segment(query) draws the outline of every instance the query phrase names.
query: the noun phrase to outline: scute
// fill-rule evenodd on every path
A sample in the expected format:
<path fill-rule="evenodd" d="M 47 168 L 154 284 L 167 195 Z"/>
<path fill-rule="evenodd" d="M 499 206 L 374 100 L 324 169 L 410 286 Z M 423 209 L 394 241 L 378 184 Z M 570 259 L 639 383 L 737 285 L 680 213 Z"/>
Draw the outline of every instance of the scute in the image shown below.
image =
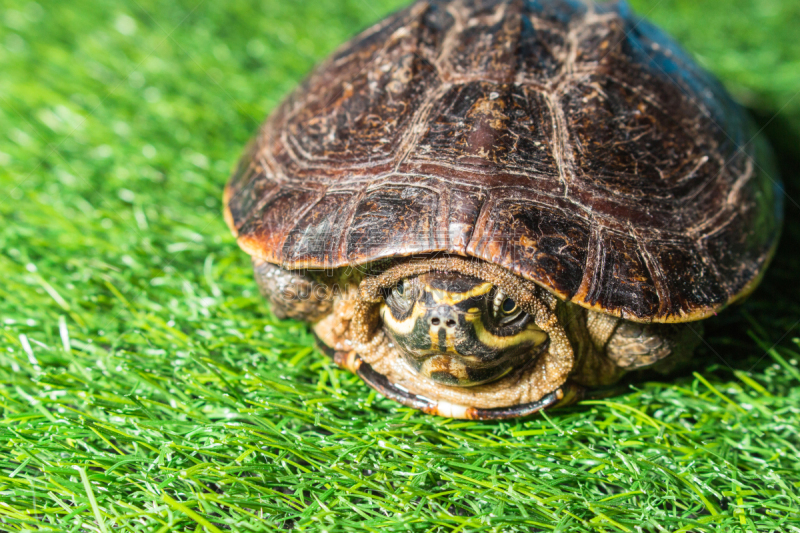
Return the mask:
<path fill-rule="evenodd" d="M 681 240 L 662 241 L 652 240 L 645 243 L 645 250 L 662 271 L 661 282 L 667 285 L 659 294 L 666 294 L 670 298 L 661 298 L 658 315 L 677 315 L 684 309 L 699 308 L 709 306 L 725 298 L 726 293 L 717 276 L 710 266 L 705 263 L 702 254 L 695 248 L 696 244 L 686 237 Z"/>
<path fill-rule="evenodd" d="M 379 23 L 340 48 L 273 112 L 245 152 L 226 190 L 226 218 L 247 253 L 288 268 L 335 268 L 422 253 L 442 252 L 483 259 L 500 265 L 577 304 L 633 320 L 664 322 L 692 320 L 708 316 L 754 286 L 770 258 L 781 226 L 780 186 L 767 152 L 761 149 L 749 120 L 720 84 L 657 28 L 633 15 L 623 2 L 597 5 L 575 0 L 422 0 Z"/>
<path fill-rule="evenodd" d="M 587 252 L 591 229 L 586 221 L 574 218 L 569 211 L 535 201 L 522 201 L 515 199 L 501 199 L 487 206 L 487 222 L 479 238 L 472 240 L 467 250 L 470 255 L 480 257 L 526 275 L 561 294 L 575 294 L 581 282 L 587 257 Z"/>
<path fill-rule="evenodd" d="M 598 309 L 623 309 L 622 316 L 629 319 L 656 316 L 659 306 L 659 294 L 656 282 L 657 276 L 654 276 L 639 246 L 639 239 L 628 234 L 603 228 L 596 228 L 590 245 L 591 255 L 588 259 L 583 281 L 577 295 L 577 301 Z"/>
<path fill-rule="evenodd" d="M 709 140 L 697 117 L 690 115 L 692 109 L 684 109 L 685 113 L 674 114 L 675 107 L 666 108 L 653 103 L 639 90 L 625 86 L 615 80 L 597 75 L 591 75 L 565 93 L 561 101 L 567 121 L 577 178 L 588 182 L 585 186 L 601 188 L 612 194 L 627 197 L 640 204 L 644 201 L 648 210 L 661 208 L 671 211 L 697 189 L 696 184 L 714 179 L 720 172 L 723 162 L 714 156 L 717 146 L 713 140 Z M 606 128 L 597 128 L 598 124 L 610 125 Z"/>
<path fill-rule="evenodd" d="M 396 253 L 398 242 L 393 238 L 396 234 L 403 236 L 402 254 L 425 253 L 437 247 L 435 231 L 440 198 L 434 191 L 414 186 L 386 185 L 366 192 L 357 207 L 348 230 L 347 249 L 347 257 L 357 263 L 362 256 L 373 257 L 389 257 Z"/>

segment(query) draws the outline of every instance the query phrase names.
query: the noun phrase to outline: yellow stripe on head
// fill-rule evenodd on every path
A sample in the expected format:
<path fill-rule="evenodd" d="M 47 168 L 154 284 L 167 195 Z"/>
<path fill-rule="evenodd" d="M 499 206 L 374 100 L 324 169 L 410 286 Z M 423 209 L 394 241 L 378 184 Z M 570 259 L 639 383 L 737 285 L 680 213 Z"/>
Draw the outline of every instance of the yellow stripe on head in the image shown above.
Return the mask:
<path fill-rule="evenodd" d="M 406 335 L 411 333 L 419 317 L 426 312 L 426 308 L 415 302 L 411 313 L 405 320 L 397 320 L 393 315 L 386 303 L 382 303 L 380 306 L 380 315 L 384 323 L 394 331 L 401 334 Z"/>
<path fill-rule="evenodd" d="M 441 289 L 433 288 L 430 284 L 426 284 L 425 290 L 430 293 L 437 304 L 443 304 L 454 305 L 472 297 L 484 295 L 491 291 L 493 287 L 492 283 L 484 282 L 476 286 L 465 292 L 452 292 Z"/>

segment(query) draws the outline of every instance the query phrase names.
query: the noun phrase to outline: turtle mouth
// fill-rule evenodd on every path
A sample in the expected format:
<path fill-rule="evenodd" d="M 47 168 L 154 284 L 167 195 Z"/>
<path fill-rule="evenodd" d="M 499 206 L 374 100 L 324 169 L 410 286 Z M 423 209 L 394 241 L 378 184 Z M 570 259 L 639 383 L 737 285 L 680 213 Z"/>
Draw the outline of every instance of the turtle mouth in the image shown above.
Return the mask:
<path fill-rule="evenodd" d="M 412 370 L 421 376 L 439 384 L 455 387 L 473 387 L 492 383 L 505 377 L 516 370 L 522 369 L 533 363 L 547 347 L 547 342 L 534 346 L 523 346 L 514 351 L 505 353 L 500 357 L 491 361 L 483 361 L 478 357 L 466 355 L 456 352 L 444 352 L 433 349 L 414 351 L 407 350 L 395 340 L 394 344 L 399 348 L 399 352 L 406 365 Z"/>
<path fill-rule="evenodd" d="M 421 360 L 414 354 L 404 353 L 404 360 L 418 373 L 438 383 L 450 386 L 468 387 L 486 384 L 502 378 L 514 370 L 515 366 L 508 361 L 487 368 L 478 368 L 467 365 L 461 357 L 434 352 Z"/>

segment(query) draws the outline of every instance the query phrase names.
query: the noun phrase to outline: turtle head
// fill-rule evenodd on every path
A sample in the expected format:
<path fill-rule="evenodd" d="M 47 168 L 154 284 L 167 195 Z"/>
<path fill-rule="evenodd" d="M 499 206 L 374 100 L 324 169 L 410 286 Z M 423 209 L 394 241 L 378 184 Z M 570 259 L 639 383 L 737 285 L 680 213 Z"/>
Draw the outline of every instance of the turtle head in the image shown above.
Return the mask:
<path fill-rule="evenodd" d="M 410 364 L 420 373 L 439 383 L 462 387 L 478 385 L 498 379 L 531 360 L 548 338 L 546 333 L 536 326 L 531 316 L 518 307 L 515 301 L 498 288 L 481 279 L 453 272 L 431 272 L 417 276 L 403 279 L 384 293 L 385 300 L 380 310 L 384 328 Z"/>

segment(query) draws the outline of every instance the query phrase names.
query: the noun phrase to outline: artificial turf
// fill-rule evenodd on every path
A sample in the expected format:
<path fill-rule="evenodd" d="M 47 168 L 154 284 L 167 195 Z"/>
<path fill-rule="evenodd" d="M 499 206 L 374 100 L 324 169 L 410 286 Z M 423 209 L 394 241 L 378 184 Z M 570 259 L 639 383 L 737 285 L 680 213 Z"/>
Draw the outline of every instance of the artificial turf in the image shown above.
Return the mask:
<path fill-rule="evenodd" d="M 256 531 L 291 528 L 320 531 L 800 531 L 800 348 L 799 331 L 800 165 L 800 4 L 795 0 L 638 0 L 633 7 L 671 32 L 751 108 L 775 148 L 787 187 L 787 223 L 777 256 L 760 289 L 743 306 L 711 319 L 694 367 L 678 377 L 637 384 L 628 394 L 519 420 L 467 423 L 428 416 L 385 400 L 319 353 L 303 324 L 275 319 L 256 291 L 248 258 L 237 247 L 221 217 L 221 190 L 246 140 L 269 110 L 334 46 L 402 4 L 399 0 L 227 1 L 81 0 L 65 2 L 0 1 L 0 318 L 3 322 L 0 355 L 0 531 Z"/>

